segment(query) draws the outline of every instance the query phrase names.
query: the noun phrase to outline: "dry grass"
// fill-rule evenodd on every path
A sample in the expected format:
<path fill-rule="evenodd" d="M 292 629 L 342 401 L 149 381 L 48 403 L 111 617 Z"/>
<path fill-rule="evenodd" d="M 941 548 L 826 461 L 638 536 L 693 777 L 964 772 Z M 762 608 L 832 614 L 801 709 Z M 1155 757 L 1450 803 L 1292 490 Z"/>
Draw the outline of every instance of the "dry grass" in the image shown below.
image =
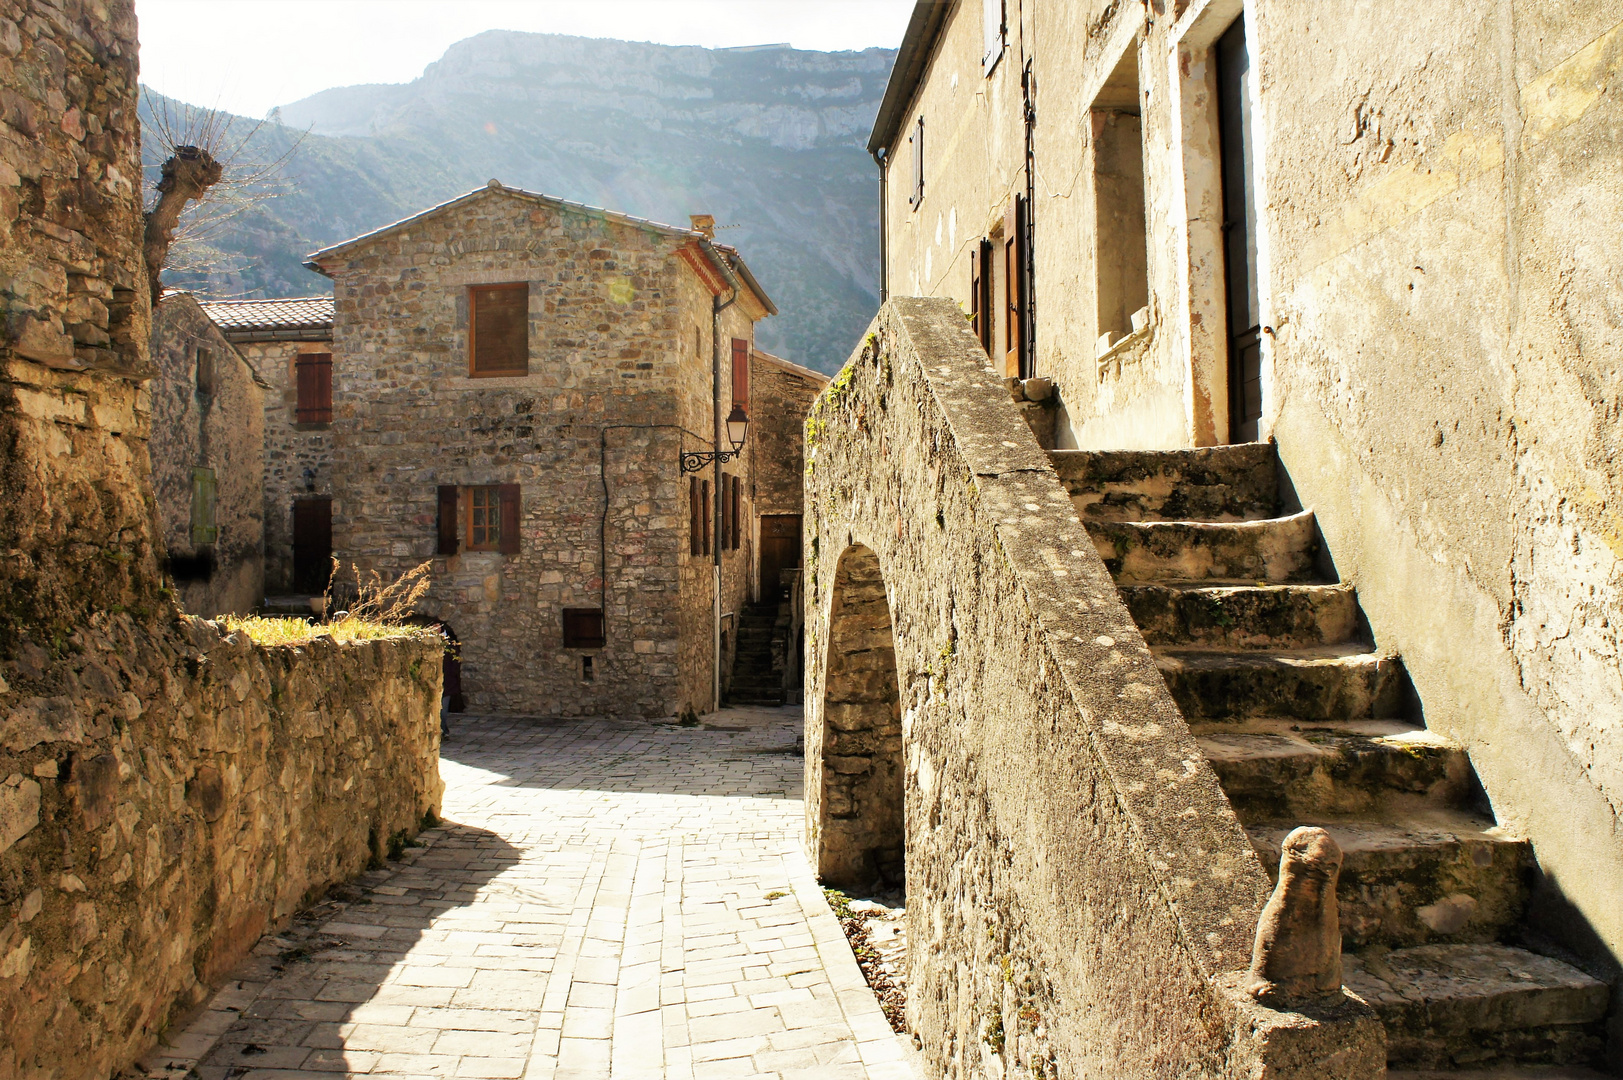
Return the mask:
<path fill-rule="evenodd" d="M 329 617 L 324 620 L 311 620 L 290 616 L 228 616 L 221 620 L 230 632 L 241 632 L 262 645 L 299 645 L 324 637 L 340 642 L 398 639 L 424 632 L 422 626 L 410 621 L 416 602 L 428 591 L 430 562 L 424 562 L 386 585 L 376 570 L 364 575 L 352 564 L 353 583 L 338 581 L 342 565 L 335 559 L 324 599 Z"/>

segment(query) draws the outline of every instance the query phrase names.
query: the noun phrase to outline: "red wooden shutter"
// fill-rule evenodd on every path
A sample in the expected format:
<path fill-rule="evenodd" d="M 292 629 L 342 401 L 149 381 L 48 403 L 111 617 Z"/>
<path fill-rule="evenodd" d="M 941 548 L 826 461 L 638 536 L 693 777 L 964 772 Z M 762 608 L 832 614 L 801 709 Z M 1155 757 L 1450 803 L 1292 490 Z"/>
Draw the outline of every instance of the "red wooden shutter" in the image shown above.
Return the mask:
<path fill-rule="evenodd" d="M 701 501 L 703 509 L 703 554 L 708 555 L 712 553 L 712 540 L 713 518 L 711 484 L 707 479 L 701 482 Z"/>
<path fill-rule="evenodd" d="M 439 485 L 437 491 L 438 517 L 438 538 L 437 553 L 443 555 L 455 555 L 458 550 L 458 488 L 453 485 Z"/>
<path fill-rule="evenodd" d="M 701 509 L 699 480 L 698 476 L 690 476 L 689 493 L 690 515 L 690 556 L 698 556 L 702 554 L 702 536 Z"/>
<path fill-rule="evenodd" d="M 330 423 L 332 418 L 332 354 L 305 353 L 298 356 L 295 363 L 297 395 L 296 423 Z"/>
<path fill-rule="evenodd" d="M 498 552 L 505 554 L 515 554 L 519 553 L 520 527 L 520 486 L 516 484 L 503 484 L 498 486 L 499 508 L 499 527 Z"/>
<path fill-rule="evenodd" d="M 750 349 L 748 340 L 733 338 L 731 343 L 732 353 L 732 388 L 733 404 L 741 407 L 747 412 L 749 408 L 750 392 L 749 382 L 750 362 Z"/>
<path fill-rule="evenodd" d="M 511 376 L 528 374 L 528 284 L 520 283 L 494 286 L 477 286 L 470 289 L 471 374 L 479 376 Z"/>

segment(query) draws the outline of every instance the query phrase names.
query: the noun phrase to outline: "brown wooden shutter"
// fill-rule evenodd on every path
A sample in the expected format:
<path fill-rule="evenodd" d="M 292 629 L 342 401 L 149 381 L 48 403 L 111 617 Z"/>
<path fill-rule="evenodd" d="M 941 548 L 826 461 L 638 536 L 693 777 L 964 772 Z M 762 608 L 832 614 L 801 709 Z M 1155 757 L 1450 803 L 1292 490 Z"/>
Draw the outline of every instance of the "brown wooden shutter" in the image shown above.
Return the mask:
<path fill-rule="evenodd" d="M 519 553 L 520 529 L 520 486 L 516 484 L 503 484 L 498 486 L 499 508 L 499 528 L 498 551 L 503 554 L 515 554 Z"/>
<path fill-rule="evenodd" d="M 564 609 L 562 613 L 563 619 L 563 647 L 568 648 L 595 649 L 604 647 L 606 638 L 603 612 L 599 609 Z"/>
<path fill-rule="evenodd" d="M 698 476 L 690 476 L 689 491 L 690 519 L 690 556 L 698 556 L 702 554 L 702 536 L 701 509 L 699 480 Z"/>
<path fill-rule="evenodd" d="M 909 198 L 910 207 L 917 209 L 922 202 L 924 191 L 924 156 L 923 149 L 924 127 L 924 119 L 921 114 L 917 120 L 910 138 L 911 162 L 913 170 L 913 190 Z"/>
<path fill-rule="evenodd" d="M 971 259 L 971 310 L 975 332 L 984 350 L 991 356 L 995 320 L 994 316 L 993 263 L 993 243 L 988 239 L 982 238 Z"/>
<path fill-rule="evenodd" d="M 749 376 L 750 370 L 750 351 L 749 342 L 743 339 L 733 338 L 731 343 L 732 355 L 732 386 L 733 404 L 741 407 L 748 413 L 750 396 Z"/>
<path fill-rule="evenodd" d="M 732 500 L 733 494 L 732 477 L 724 473 L 721 478 L 721 488 L 718 494 L 721 504 L 721 524 L 720 545 L 723 550 L 730 550 L 732 546 L 732 523 L 733 519 Z"/>
<path fill-rule="evenodd" d="M 730 478 L 731 490 L 730 500 L 731 516 L 731 546 L 735 551 L 741 547 L 741 480 L 739 476 L 735 475 Z"/>
<path fill-rule="evenodd" d="M 708 555 L 712 553 L 712 542 L 713 520 L 711 482 L 704 479 L 701 483 L 701 501 L 703 509 L 703 554 Z"/>
<path fill-rule="evenodd" d="M 1030 321 L 1028 261 L 1026 251 L 1027 213 L 1024 196 L 1016 195 L 1005 215 L 1004 247 L 1007 294 L 1005 349 L 1005 377 L 1020 378 L 1029 376 L 1028 341 Z"/>
<path fill-rule="evenodd" d="M 296 380 L 297 394 L 296 423 L 330 423 L 332 418 L 332 354 L 320 353 L 304 353 L 296 358 Z"/>
<path fill-rule="evenodd" d="M 470 291 L 470 348 L 472 355 L 470 374 L 478 376 L 511 376 L 528 374 L 528 284 L 513 284 L 473 287 Z"/>
<path fill-rule="evenodd" d="M 453 485 L 440 485 L 437 489 L 438 519 L 438 536 L 437 553 L 443 555 L 455 555 L 458 551 L 458 488 Z"/>

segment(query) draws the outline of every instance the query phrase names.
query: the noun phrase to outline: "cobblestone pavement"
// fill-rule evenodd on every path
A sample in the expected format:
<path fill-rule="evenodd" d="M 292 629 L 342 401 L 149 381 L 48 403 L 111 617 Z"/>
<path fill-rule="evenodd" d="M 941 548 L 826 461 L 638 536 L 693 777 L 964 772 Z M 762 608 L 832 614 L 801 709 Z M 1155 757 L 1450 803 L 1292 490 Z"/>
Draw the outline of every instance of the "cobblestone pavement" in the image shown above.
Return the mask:
<path fill-rule="evenodd" d="M 697 729 L 602 721 L 460 720 L 442 749 L 445 826 L 423 833 L 421 846 L 266 941 L 198 1018 L 148 1062 L 154 1077 L 261 1080 L 350 1075 L 565 1078 L 724 1077 L 908 1078 L 916 1076 L 911 1047 L 890 1031 L 809 869 L 801 847 L 799 708 L 724 710 Z"/>

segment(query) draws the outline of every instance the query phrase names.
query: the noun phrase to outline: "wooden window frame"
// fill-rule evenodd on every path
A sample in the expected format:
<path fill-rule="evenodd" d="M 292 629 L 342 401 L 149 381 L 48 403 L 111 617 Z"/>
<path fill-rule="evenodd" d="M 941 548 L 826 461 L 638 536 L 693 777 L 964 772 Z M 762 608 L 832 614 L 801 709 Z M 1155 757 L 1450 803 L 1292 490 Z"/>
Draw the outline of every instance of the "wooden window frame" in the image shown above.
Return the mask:
<path fill-rule="evenodd" d="M 458 495 L 462 550 L 517 555 L 519 548 L 519 484 L 496 484 L 492 485 L 470 485 L 459 490 Z M 442 521 L 440 546 L 442 553 L 447 545 Z M 446 504 L 442 488 L 441 502 L 442 512 Z M 478 517 L 482 510 L 485 521 L 480 525 Z"/>
<path fill-rule="evenodd" d="M 564 608 L 561 615 L 563 649 L 603 649 L 606 645 L 606 633 L 604 612 L 597 608 Z"/>
<path fill-rule="evenodd" d="M 529 374 L 529 282 L 523 281 L 469 286 L 467 296 L 468 373 L 470 378 L 513 378 L 524 377 Z M 521 352 L 523 362 L 521 367 L 493 370 L 482 370 L 479 362 L 478 339 L 477 332 L 479 297 L 502 292 L 521 290 L 524 292 L 523 317 L 524 340 Z"/>
<path fill-rule="evenodd" d="M 302 425 L 326 425 L 332 422 L 332 353 L 299 353 L 294 360 L 295 392 L 295 423 Z"/>

